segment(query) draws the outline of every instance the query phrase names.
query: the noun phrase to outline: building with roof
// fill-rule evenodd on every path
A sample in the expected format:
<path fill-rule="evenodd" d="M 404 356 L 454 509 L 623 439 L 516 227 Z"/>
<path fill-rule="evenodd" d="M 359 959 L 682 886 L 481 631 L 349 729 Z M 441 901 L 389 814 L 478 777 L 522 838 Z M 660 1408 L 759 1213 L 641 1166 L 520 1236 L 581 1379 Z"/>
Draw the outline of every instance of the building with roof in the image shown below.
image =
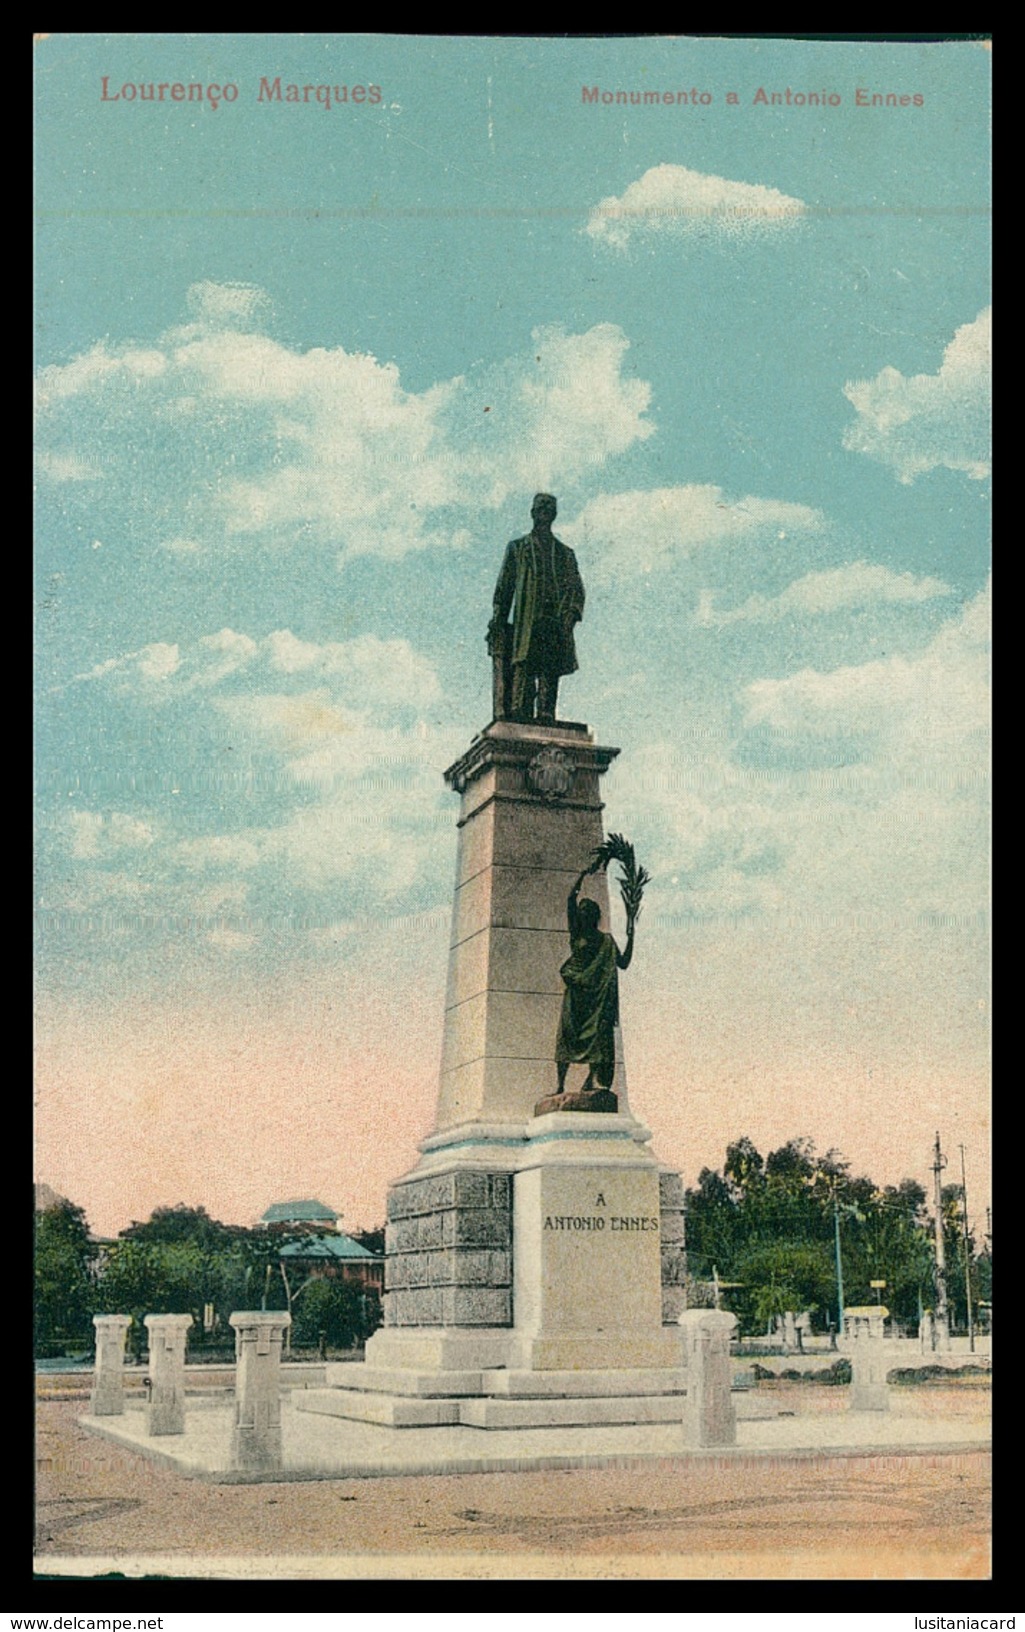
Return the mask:
<path fill-rule="evenodd" d="M 344 1234 L 336 1233 L 291 1240 L 282 1245 L 279 1256 L 287 1269 L 294 1267 L 309 1276 L 318 1275 L 358 1282 L 363 1286 L 383 1291 L 384 1254 L 376 1254 Z"/>
<path fill-rule="evenodd" d="M 340 1214 L 316 1199 L 296 1199 L 272 1204 L 261 1217 L 260 1224 L 266 1228 L 302 1225 L 321 1231 L 337 1231 L 340 1220 Z"/>
<path fill-rule="evenodd" d="M 260 1218 L 262 1228 L 289 1236 L 280 1247 L 279 1257 L 290 1278 L 319 1276 L 355 1282 L 383 1293 L 384 1269 L 384 1252 L 374 1252 L 339 1230 L 340 1215 L 317 1199 L 294 1199 L 272 1204 Z"/>

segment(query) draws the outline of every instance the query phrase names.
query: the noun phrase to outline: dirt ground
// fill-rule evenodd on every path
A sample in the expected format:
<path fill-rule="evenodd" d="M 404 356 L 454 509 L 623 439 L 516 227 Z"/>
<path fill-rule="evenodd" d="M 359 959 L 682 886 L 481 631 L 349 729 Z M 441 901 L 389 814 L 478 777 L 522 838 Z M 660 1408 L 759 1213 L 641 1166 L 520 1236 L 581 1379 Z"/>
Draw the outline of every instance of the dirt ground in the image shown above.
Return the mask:
<path fill-rule="evenodd" d="M 227 1486 L 186 1479 L 79 1428 L 82 1401 L 50 1399 L 39 1404 L 37 1436 L 37 1569 L 45 1571 L 45 1558 L 157 1555 L 186 1558 L 224 1556 L 266 1560 L 295 1555 L 367 1561 L 377 1558 L 538 1559 L 575 1575 L 608 1573 L 611 1561 L 622 1558 L 629 1574 L 697 1574 L 905 1579 L 911 1577 L 984 1578 L 989 1575 L 990 1459 L 987 1453 L 769 1459 L 750 1456 L 543 1473 L 483 1474 Z M 923 1410 L 958 1414 L 979 1403 L 952 1389 L 916 1390 Z M 795 1409 L 837 1408 L 840 1390 L 780 1383 L 773 1391 L 793 1389 Z"/>

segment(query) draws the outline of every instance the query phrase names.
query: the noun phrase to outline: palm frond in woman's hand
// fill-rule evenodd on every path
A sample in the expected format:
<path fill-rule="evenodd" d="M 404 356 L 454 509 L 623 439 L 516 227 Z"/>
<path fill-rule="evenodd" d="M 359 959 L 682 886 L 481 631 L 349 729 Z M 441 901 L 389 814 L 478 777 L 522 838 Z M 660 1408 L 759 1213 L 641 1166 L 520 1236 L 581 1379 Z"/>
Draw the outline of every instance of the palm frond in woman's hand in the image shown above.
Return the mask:
<path fill-rule="evenodd" d="M 632 924 L 639 917 L 644 889 L 652 877 L 643 866 L 639 866 L 636 860 L 634 846 L 620 834 L 610 834 L 604 843 L 592 851 L 592 863 L 598 870 L 606 870 L 612 861 L 618 862 L 622 869 L 620 892 L 628 919 Z"/>

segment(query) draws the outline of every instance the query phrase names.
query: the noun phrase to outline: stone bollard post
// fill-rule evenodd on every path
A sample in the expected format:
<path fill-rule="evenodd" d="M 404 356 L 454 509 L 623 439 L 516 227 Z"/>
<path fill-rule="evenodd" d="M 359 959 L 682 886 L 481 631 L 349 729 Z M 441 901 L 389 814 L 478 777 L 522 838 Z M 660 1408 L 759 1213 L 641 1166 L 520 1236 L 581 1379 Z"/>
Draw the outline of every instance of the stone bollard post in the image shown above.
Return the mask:
<path fill-rule="evenodd" d="M 185 1429 L 185 1399 L 184 1376 L 187 1333 L 192 1324 L 192 1316 L 185 1314 L 165 1314 L 145 1316 L 149 1344 L 148 1369 L 151 1387 L 147 1413 L 147 1431 L 151 1436 L 181 1434 Z"/>
<path fill-rule="evenodd" d="M 232 1437 L 231 1464 L 234 1469 L 250 1471 L 272 1471 L 281 1467 L 283 1462 L 281 1421 L 280 1366 L 284 1334 L 291 1322 L 290 1315 L 282 1311 L 233 1312 L 228 1320 L 236 1333 L 236 1382 L 235 1419 Z"/>
<path fill-rule="evenodd" d="M 725 1311 L 707 1310 L 689 1310 L 680 1315 L 678 1323 L 683 1330 L 687 1372 L 687 1391 L 684 1415 L 684 1438 L 691 1447 L 736 1445 L 736 1414 L 731 1395 L 732 1373 L 729 1344 L 737 1324 L 736 1316 Z"/>
<path fill-rule="evenodd" d="M 849 1403 L 849 1410 L 857 1411 L 887 1412 L 890 1408 L 889 1388 L 886 1380 L 887 1362 L 881 1325 L 857 1318 L 852 1320 L 848 1315 L 849 1355 L 852 1372 Z"/>
<path fill-rule="evenodd" d="M 127 1335 L 131 1322 L 131 1315 L 94 1315 L 93 1322 L 96 1332 L 94 1381 L 90 1399 L 90 1411 L 93 1416 L 119 1415 L 124 1413 L 123 1368 Z"/>

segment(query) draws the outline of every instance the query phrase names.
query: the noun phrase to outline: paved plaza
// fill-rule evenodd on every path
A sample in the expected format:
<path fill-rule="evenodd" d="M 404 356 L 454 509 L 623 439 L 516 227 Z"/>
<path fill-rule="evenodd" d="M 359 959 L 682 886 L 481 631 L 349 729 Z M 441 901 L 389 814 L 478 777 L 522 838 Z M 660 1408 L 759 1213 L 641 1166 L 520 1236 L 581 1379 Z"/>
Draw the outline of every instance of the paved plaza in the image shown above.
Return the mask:
<path fill-rule="evenodd" d="M 436 1466 L 419 1430 L 393 1432 L 284 1411 L 286 1458 L 308 1457 L 306 1475 L 235 1486 L 185 1474 L 82 1427 L 83 1401 L 46 1401 L 39 1406 L 37 1570 L 43 1574 L 105 1573 L 312 1578 L 339 1576 L 739 1578 L 984 1579 L 989 1573 L 988 1388 L 896 1389 L 893 1411 L 869 1424 L 845 1410 L 846 1389 L 782 1383 L 762 1385 L 745 1407 L 763 1414 L 740 1421 L 734 1452 L 673 1452 L 663 1428 L 622 1430 L 628 1441 L 592 1456 L 576 1433 L 562 1460 L 529 1470 L 527 1433 L 458 1433 L 484 1443 L 473 1472 L 458 1471 L 462 1447 L 447 1446 L 448 1472 L 399 1472 L 400 1465 Z M 182 1450 L 210 1461 L 226 1446 L 226 1405 L 213 1398 L 190 1405 Z M 299 1438 L 315 1422 L 320 1436 L 337 1427 L 364 1459 L 359 1476 L 318 1473 L 310 1445 Z M 391 1468 L 381 1447 L 394 1445 Z"/>

